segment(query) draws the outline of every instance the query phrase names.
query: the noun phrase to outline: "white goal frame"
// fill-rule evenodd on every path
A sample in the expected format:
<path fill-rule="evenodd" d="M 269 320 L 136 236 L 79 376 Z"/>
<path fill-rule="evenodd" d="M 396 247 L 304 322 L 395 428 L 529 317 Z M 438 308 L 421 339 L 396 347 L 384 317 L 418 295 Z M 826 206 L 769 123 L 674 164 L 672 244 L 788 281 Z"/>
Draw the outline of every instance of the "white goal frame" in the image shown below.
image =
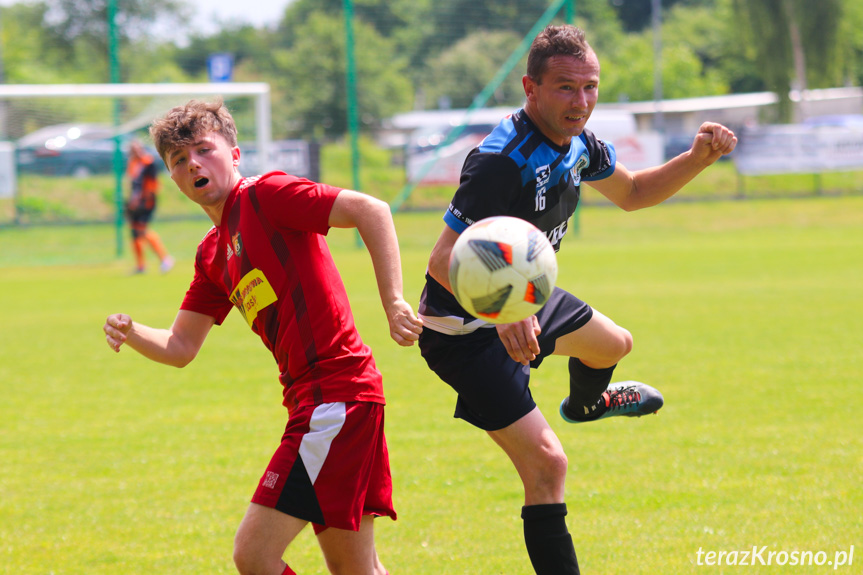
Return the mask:
<path fill-rule="evenodd" d="M 270 86 L 266 83 L 226 83 L 177 83 L 143 84 L 122 83 L 106 84 L 40 84 L 0 85 L 0 99 L 82 97 L 80 96 L 113 97 L 147 96 L 208 95 L 255 96 L 256 143 L 259 156 L 264 163 L 264 168 L 269 168 L 272 135 L 271 128 L 271 113 Z"/>
<path fill-rule="evenodd" d="M 97 84 L 0 84 L 0 100 L 38 98 L 99 97 L 178 96 L 187 95 L 191 97 L 211 96 L 251 96 L 255 98 L 255 116 L 257 153 L 263 173 L 272 169 L 272 147 L 270 86 L 266 83 L 243 83 L 226 82 L 222 83 L 167 83 L 145 84 L 123 83 Z M 121 174 L 116 174 L 115 192 L 116 214 L 116 257 L 123 256 L 123 245 L 122 234 L 124 223 L 122 212 L 122 189 Z M 8 193 L 14 198 L 16 191 L 16 185 L 14 171 L 14 160 L 12 164 L 13 173 L 11 182 L 1 182 L 3 188 L 9 187 Z M 141 125 L 117 124 L 113 125 L 118 133 L 142 127 Z"/>

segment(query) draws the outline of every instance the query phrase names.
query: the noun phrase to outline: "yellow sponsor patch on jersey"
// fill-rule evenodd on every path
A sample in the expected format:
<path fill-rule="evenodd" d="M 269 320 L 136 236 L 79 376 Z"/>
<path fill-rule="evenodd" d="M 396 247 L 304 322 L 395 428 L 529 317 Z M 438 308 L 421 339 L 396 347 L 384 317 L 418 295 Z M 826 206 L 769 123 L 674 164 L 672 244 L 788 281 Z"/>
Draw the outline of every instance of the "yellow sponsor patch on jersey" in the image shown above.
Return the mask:
<path fill-rule="evenodd" d="M 232 291 L 230 301 L 240 310 L 250 327 L 253 323 L 260 311 L 277 301 L 277 297 L 271 285 L 261 271 L 257 269 L 253 269 L 242 278 Z"/>

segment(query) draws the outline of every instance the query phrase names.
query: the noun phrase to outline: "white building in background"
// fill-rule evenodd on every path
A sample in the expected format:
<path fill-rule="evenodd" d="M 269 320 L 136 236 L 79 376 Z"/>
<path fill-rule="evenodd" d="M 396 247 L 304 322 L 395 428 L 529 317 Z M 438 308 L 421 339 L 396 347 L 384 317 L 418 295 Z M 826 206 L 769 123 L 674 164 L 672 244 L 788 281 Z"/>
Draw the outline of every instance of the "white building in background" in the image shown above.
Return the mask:
<path fill-rule="evenodd" d="M 620 160 L 632 170 L 652 166 L 688 149 L 697 130 L 704 121 L 714 121 L 728 125 L 741 136 L 741 143 L 747 133 L 754 142 L 766 128 L 764 119 L 779 99 L 772 91 L 696 98 L 597 105 L 587 127 L 599 136 L 614 143 Z M 465 110 L 414 111 L 394 116 L 383 123 L 378 133 L 378 142 L 387 147 L 404 149 L 408 179 L 412 181 L 421 178 L 424 183 L 456 183 L 466 154 L 483 139 L 501 119 L 514 111 L 515 107 L 498 107 L 475 110 L 469 113 Z M 795 116 L 803 126 L 820 123 L 816 118 L 830 116 L 837 118 L 863 114 L 863 88 L 852 87 L 791 92 Z M 460 125 L 460 134 L 446 146 L 442 146 L 450 132 Z M 753 168 L 747 165 L 741 167 L 745 171 Z M 849 148 L 840 141 L 838 147 Z"/>
<path fill-rule="evenodd" d="M 457 183 L 463 163 L 470 150 L 480 143 L 504 117 L 514 112 L 518 108 L 486 108 L 469 112 L 465 110 L 417 111 L 396 115 L 387 122 L 379 135 L 379 142 L 389 147 L 404 149 L 407 179 L 428 184 L 446 184 Z M 601 138 L 614 143 L 619 159 L 633 170 L 660 164 L 663 160 L 663 146 L 660 134 L 638 130 L 635 115 L 627 110 L 602 107 L 597 107 L 586 126 Z"/>
<path fill-rule="evenodd" d="M 654 130 L 657 113 L 662 113 L 665 134 L 671 136 L 693 134 L 704 121 L 716 121 L 737 129 L 766 123 L 764 117 L 766 110 L 776 105 L 778 99 L 775 93 L 769 92 L 751 93 L 681 99 L 613 104 L 606 104 L 601 107 L 630 111 L 636 118 L 639 130 Z M 793 91 L 790 95 L 797 122 L 803 122 L 809 118 L 828 115 L 863 114 L 863 87 L 848 87 L 817 90 Z"/>

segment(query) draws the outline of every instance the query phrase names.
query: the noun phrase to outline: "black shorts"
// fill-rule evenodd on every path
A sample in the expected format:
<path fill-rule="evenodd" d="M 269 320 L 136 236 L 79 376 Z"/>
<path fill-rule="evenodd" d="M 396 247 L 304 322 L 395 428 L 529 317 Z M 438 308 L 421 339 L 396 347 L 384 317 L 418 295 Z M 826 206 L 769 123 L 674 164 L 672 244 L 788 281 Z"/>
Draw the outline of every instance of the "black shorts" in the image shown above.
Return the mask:
<path fill-rule="evenodd" d="M 131 224 L 146 224 L 151 221 L 155 207 L 149 208 L 141 208 L 127 209 L 127 217 Z"/>
<path fill-rule="evenodd" d="M 419 340 L 420 352 L 431 369 L 458 393 L 455 416 L 487 431 L 502 429 L 514 423 L 534 409 L 536 405 L 529 390 L 530 368 L 511 360 L 495 328 L 481 328 L 472 333 L 464 335 L 447 335 L 424 328 Z M 590 320 L 594 311 L 589 305 L 564 290 L 556 288 L 547 304 L 536 314 L 543 332 L 538 337 L 541 352 L 529 366 L 536 369 L 545 358 L 553 353 L 557 339 L 580 328 Z"/>

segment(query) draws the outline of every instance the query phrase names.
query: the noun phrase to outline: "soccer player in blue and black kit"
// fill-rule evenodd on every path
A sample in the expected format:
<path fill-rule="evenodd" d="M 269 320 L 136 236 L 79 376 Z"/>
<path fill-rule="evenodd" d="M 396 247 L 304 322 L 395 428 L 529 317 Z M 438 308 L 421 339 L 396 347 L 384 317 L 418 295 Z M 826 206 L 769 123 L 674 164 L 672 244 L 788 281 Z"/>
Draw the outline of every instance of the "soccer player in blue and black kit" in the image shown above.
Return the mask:
<path fill-rule="evenodd" d="M 593 421 L 611 416 L 639 416 L 657 411 L 664 404 L 660 392 L 640 382 L 611 383 L 612 370 L 632 348 L 632 334 L 568 292 L 556 287 L 548 303 L 534 316 L 514 324 L 492 325 L 467 314 L 452 295 L 448 277 L 449 254 L 459 234 L 475 221 L 503 214 L 523 218 L 544 231 L 557 251 L 567 231 L 567 222 L 578 204 L 580 182 L 586 182 L 627 212 L 655 205 L 672 196 L 701 171 L 735 148 L 737 139 L 727 127 L 709 122 L 700 127 L 690 150 L 660 166 L 632 172 L 616 161 L 615 148 L 584 128 L 597 101 L 600 72 L 598 58 L 585 39 L 583 31 L 571 26 L 549 26 L 535 38 L 528 57 L 527 72 L 523 79 L 526 101 L 524 108 L 507 117 L 465 160 L 459 187 L 444 218 L 445 227 L 432 251 L 419 310 L 425 328 L 418 343 L 430 368 L 458 393 L 455 415 L 486 431 L 510 458 L 524 484 L 525 498 L 522 514 L 526 546 L 533 568 L 538 575 L 571 575 L 580 573 L 575 551 L 565 520 L 564 491 L 567 459 L 560 442 L 531 397 L 529 386 L 530 368 L 537 368 L 548 355 L 569 357 L 569 396 L 562 401 L 559 414 L 569 423 Z"/>

